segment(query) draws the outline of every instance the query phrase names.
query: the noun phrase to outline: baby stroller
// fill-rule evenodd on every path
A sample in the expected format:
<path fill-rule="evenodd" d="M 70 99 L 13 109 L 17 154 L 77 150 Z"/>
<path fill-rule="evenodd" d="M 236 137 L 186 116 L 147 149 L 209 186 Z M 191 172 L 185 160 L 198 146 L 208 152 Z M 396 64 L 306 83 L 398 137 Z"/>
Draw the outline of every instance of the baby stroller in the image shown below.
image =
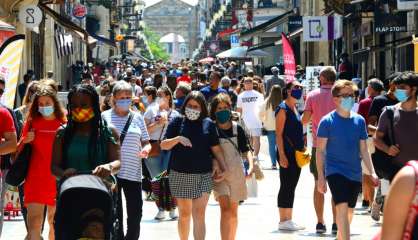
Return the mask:
<path fill-rule="evenodd" d="M 96 176 L 89 174 L 81 174 L 63 180 L 59 189 L 55 219 L 55 238 L 58 240 L 73 240 L 86 238 L 91 239 L 98 239 L 113 240 L 118 239 L 119 221 L 117 217 L 117 194 L 112 191 L 112 186 L 116 186 L 116 179 L 113 178 L 111 183 Z M 94 236 L 85 236 L 87 230 Z"/>

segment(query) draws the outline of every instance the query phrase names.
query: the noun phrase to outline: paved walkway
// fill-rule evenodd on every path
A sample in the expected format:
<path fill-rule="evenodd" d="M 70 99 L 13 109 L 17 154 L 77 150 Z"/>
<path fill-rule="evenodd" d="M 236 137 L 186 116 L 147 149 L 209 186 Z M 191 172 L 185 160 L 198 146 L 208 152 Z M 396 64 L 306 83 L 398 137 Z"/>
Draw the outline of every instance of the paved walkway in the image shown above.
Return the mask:
<path fill-rule="evenodd" d="M 308 168 L 304 168 L 296 192 L 296 196 L 294 212 L 294 221 L 299 224 L 305 226 L 307 230 L 294 233 L 278 232 L 278 223 L 277 195 L 279 187 L 279 172 L 271 170 L 264 170 L 266 178 L 259 182 L 259 194 L 258 198 L 250 199 L 240 206 L 239 211 L 239 224 L 237 236 L 236 240 L 282 240 L 335 239 L 335 236 L 329 235 L 332 222 L 330 199 L 329 192 L 326 197 L 325 218 L 327 221 L 328 233 L 324 235 L 315 235 L 316 218 L 313 206 L 312 198 L 313 184 L 312 178 Z M 149 240 L 156 239 L 173 240 L 178 239 L 177 230 L 177 222 L 168 220 L 160 222 L 152 220 L 156 213 L 156 208 L 154 204 L 150 202 L 145 202 L 141 227 L 141 239 Z M 371 239 L 378 230 L 379 225 L 372 221 L 370 217 L 365 210 L 357 208 L 352 225 L 352 239 L 357 240 Z M 207 211 L 207 240 L 220 240 L 219 227 L 220 214 L 219 205 L 211 198 Z M 8 240 L 16 240 L 23 239 L 25 235 L 25 230 L 23 222 L 19 219 L 14 221 L 5 223 L 1 239 Z M 261 154 L 262 166 L 269 167 L 269 160 L 267 154 Z M 266 143 L 267 142 L 263 141 L 263 146 L 262 153 L 268 153 Z"/>

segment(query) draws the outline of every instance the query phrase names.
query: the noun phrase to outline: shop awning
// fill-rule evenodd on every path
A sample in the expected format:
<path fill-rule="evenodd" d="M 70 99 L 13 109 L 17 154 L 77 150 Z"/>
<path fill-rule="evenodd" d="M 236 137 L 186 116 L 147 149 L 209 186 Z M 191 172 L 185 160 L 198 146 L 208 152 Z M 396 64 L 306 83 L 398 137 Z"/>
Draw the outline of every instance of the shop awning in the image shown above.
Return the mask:
<path fill-rule="evenodd" d="M 99 41 L 112 47 L 116 47 L 114 48 L 118 47 L 116 46 L 116 42 L 114 40 L 103 37 L 96 34 L 97 33 L 88 32 L 91 36 L 92 37 Z"/>
<path fill-rule="evenodd" d="M 255 27 L 245 31 L 241 32 L 240 37 L 241 38 L 247 39 L 251 37 L 259 35 L 275 27 L 279 26 L 288 15 L 293 13 L 295 11 L 291 10 L 267 21 Z"/>
<path fill-rule="evenodd" d="M 14 26 L 9 24 L 5 22 L 0 20 L 0 30 L 10 31 L 14 31 L 17 29 Z"/>
<path fill-rule="evenodd" d="M 79 38 L 84 42 L 88 44 L 90 48 L 94 47 L 97 42 L 97 40 L 91 36 L 90 35 L 87 31 L 71 21 L 69 19 L 65 18 L 58 13 L 54 11 L 54 10 L 43 4 L 39 4 L 39 6 L 44 12 L 50 16 L 60 25 L 73 33 L 74 36 Z"/>
<path fill-rule="evenodd" d="M 262 49 L 274 46 L 280 45 L 282 44 L 282 40 L 280 35 L 279 37 L 280 39 L 274 42 L 267 43 L 256 45 L 252 47 L 250 47 L 248 51 L 253 51 L 258 49 Z M 288 38 L 291 39 L 292 39 L 298 36 L 303 33 L 303 28 L 300 28 L 289 34 L 288 33 Z"/>

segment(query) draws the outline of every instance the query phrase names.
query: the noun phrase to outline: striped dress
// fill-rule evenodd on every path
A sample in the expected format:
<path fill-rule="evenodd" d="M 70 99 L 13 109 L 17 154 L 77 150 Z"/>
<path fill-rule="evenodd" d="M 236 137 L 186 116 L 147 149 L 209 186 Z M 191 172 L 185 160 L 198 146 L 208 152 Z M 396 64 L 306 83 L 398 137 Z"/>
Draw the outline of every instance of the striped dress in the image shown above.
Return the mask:
<path fill-rule="evenodd" d="M 139 154 L 142 148 L 141 141 L 147 141 L 150 139 L 143 118 L 140 113 L 132 112 L 134 115 L 130 126 L 128 130 L 123 143 L 121 147 L 121 168 L 117 176 L 119 178 L 131 181 L 141 182 L 142 178 L 142 165 L 140 157 L 139 159 Z M 125 126 L 128 119 L 128 115 L 121 117 L 116 114 L 112 108 L 102 113 L 103 119 L 107 122 L 109 126 L 116 128 L 119 134 L 120 135 Z"/>

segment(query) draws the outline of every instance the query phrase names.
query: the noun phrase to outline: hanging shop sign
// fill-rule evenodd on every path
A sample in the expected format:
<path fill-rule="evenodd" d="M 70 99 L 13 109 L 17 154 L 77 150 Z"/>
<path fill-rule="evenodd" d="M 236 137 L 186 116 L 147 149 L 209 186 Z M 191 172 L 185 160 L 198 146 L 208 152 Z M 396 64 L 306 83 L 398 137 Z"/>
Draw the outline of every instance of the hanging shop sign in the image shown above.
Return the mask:
<path fill-rule="evenodd" d="M 281 35 L 282 39 L 283 53 L 283 62 L 285 70 L 286 82 L 290 82 L 295 80 L 296 69 L 296 65 L 294 53 L 292 46 L 289 40 L 283 32 Z"/>
<path fill-rule="evenodd" d="M 32 29 L 36 27 L 38 27 L 41 22 L 43 17 L 42 10 L 38 7 L 35 5 L 25 5 L 27 6 L 22 6 L 19 10 L 18 19 L 19 17 L 19 22 L 20 22 L 27 28 Z"/>
<path fill-rule="evenodd" d="M 289 16 L 288 19 L 288 32 L 290 33 L 295 31 L 298 30 L 303 27 L 303 23 L 302 16 Z"/>
<path fill-rule="evenodd" d="M 76 4 L 73 9 L 73 16 L 78 19 L 83 19 L 87 14 L 87 7 L 81 4 Z"/>
<path fill-rule="evenodd" d="M 397 9 L 400 10 L 418 10 L 418 0 L 397 0 Z"/>
<path fill-rule="evenodd" d="M 303 17 L 303 41 L 308 42 L 322 41 L 326 41 L 338 39 L 342 37 L 343 33 L 343 19 L 341 15 L 337 15 L 333 16 L 309 16 Z"/>
<path fill-rule="evenodd" d="M 5 80 L 5 91 L 0 101 L 4 105 L 10 108 L 13 108 L 15 99 L 20 66 L 22 60 L 22 56 L 25 43 L 25 35 L 15 35 L 4 42 L 0 47 L 0 74 Z"/>
<path fill-rule="evenodd" d="M 230 37 L 230 42 L 231 48 L 238 47 L 240 46 L 239 39 L 239 38 L 238 34 L 232 34 Z"/>

